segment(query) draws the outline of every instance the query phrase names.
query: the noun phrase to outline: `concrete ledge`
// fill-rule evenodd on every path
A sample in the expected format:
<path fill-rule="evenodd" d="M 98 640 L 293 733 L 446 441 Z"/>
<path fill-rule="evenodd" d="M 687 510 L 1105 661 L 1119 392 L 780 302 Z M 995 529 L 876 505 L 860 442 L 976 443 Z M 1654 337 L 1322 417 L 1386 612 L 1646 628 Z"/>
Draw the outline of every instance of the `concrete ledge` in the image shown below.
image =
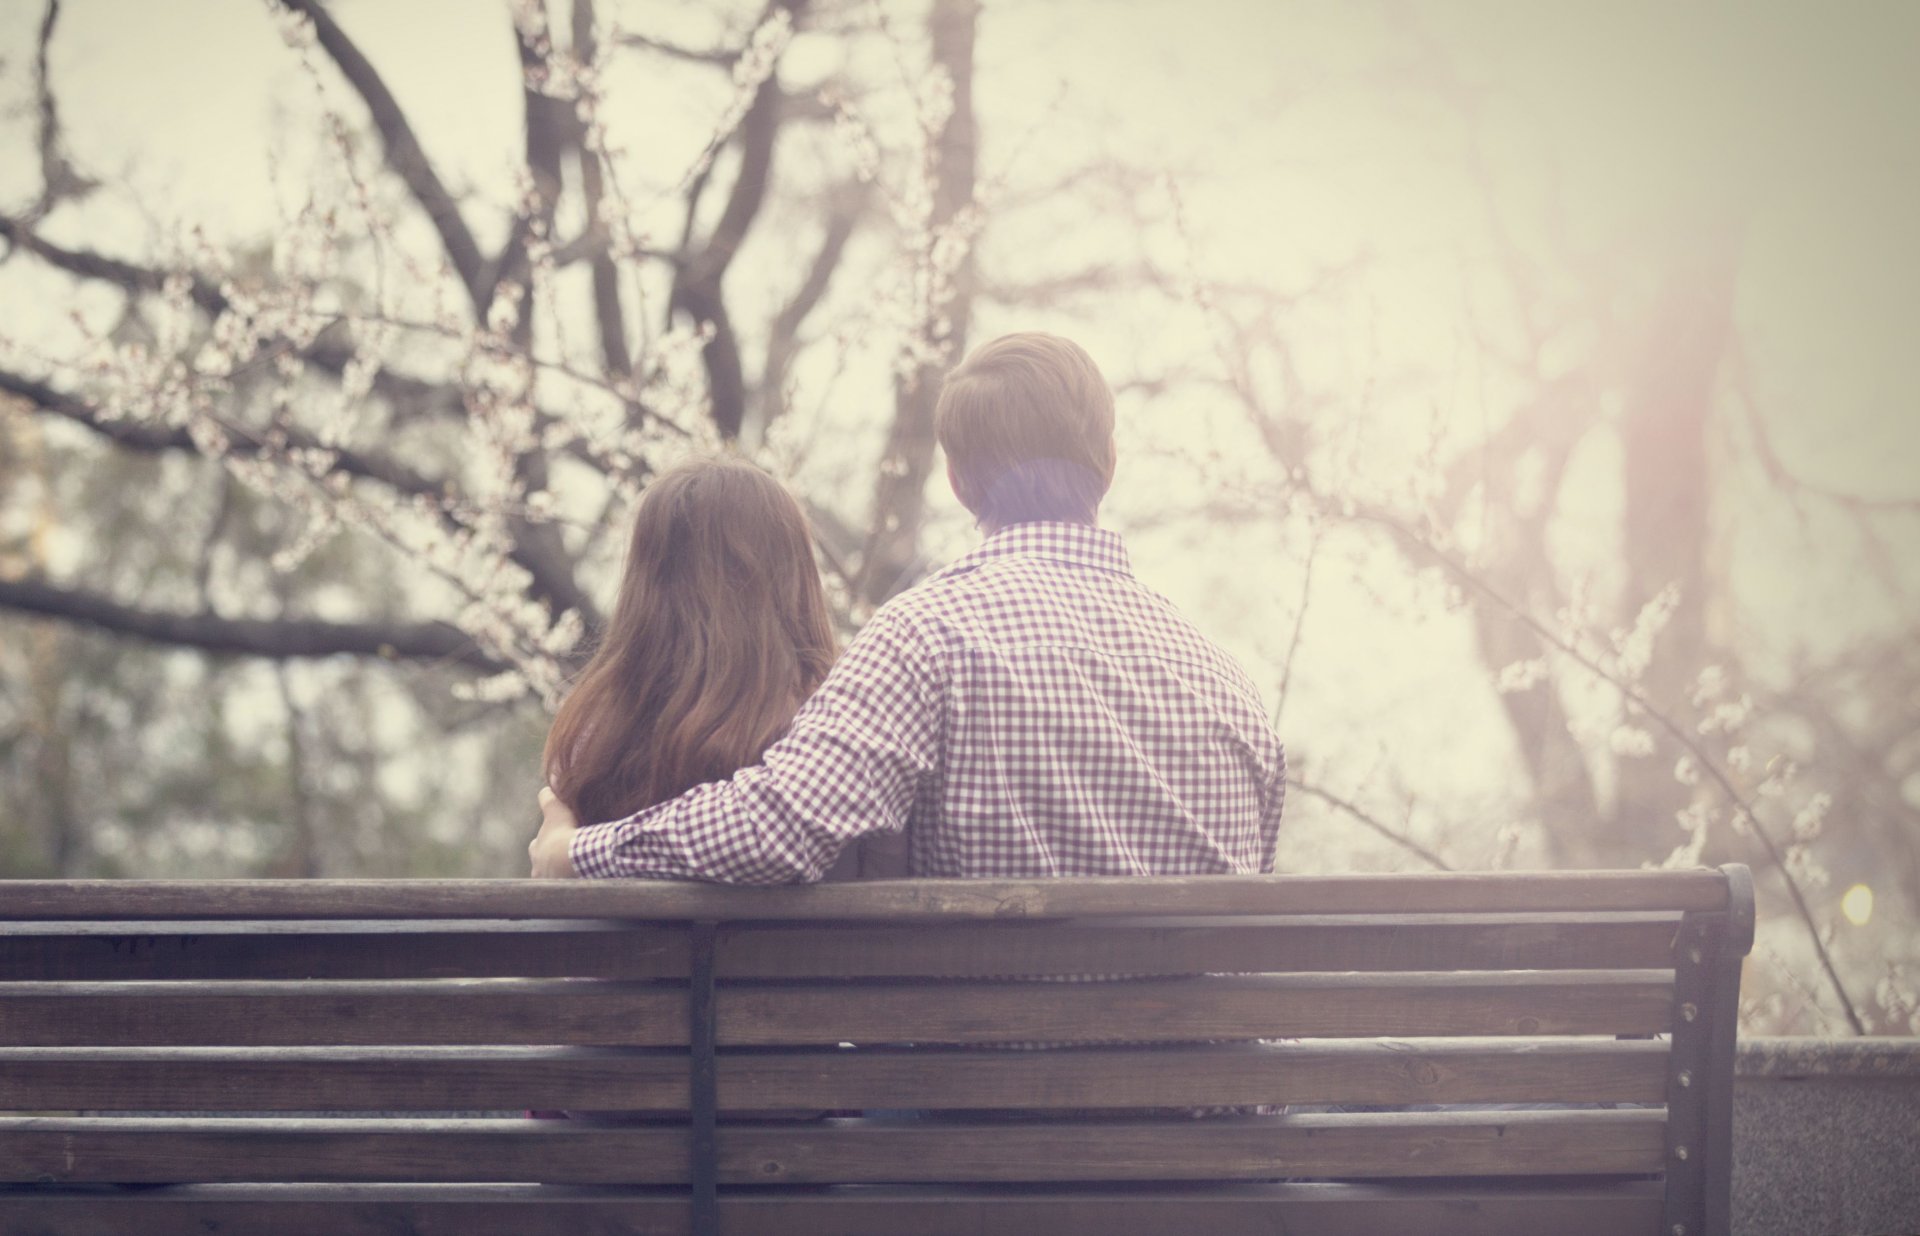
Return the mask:
<path fill-rule="evenodd" d="M 1735 1057 L 1733 1231 L 1741 1236 L 1856 1236 L 1860 1234 L 1920 1233 L 1920 1039 L 1743 1039 Z"/>
<path fill-rule="evenodd" d="M 1737 1048 L 1735 1078 L 1803 1079 L 1813 1077 L 1863 1077 L 1920 1078 L 1920 1038 L 1853 1038 L 1849 1039 L 1783 1037 L 1743 1039 Z"/>

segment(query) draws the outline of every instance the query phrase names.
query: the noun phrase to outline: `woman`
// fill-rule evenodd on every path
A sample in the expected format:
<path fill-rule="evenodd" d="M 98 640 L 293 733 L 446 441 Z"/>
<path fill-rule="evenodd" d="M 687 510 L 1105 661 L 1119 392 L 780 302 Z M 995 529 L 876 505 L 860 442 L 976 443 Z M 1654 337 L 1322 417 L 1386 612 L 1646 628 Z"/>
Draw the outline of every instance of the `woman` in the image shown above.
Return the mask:
<path fill-rule="evenodd" d="M 543 754 L 548 785 L 583 823 L 625 817 L 757 762 L 826 675 L 837 648 L 805 516 L 792 496 L 769 475 L 738 459 L 712 458 L 682 464 L 652 481 L 639 504 L 616 606 L 601 642 L 555 717 Z M 903 840 L 884 846 L 850 847 L 827 878 L 907 874 Z"/>
<path fill-rule="evenodd" d="M 785 730 L 799 706 L 823 680 L 835 655 L 836 643 L 805 516 L 784 487 L 760 470 L 736 459 L 712 458 L 684 463 L 653 480 L 638 506 L 617 602 L 601 642 L 555 716 L 542 757 L 548 786 L 583 822 L 619 819 L 753 764 Z M 826 879 L 907 875 L 905 839 L 889 837 L 847 848 Z M 745 1112 L 732 1117 L 793 1118 L 817 1113 Z M 597 1113 L 602 1119 L 647 1119 L 647 1113 Z M 571 1113 L 534 1111 L 534 1119 L 564 1118 Z"/>

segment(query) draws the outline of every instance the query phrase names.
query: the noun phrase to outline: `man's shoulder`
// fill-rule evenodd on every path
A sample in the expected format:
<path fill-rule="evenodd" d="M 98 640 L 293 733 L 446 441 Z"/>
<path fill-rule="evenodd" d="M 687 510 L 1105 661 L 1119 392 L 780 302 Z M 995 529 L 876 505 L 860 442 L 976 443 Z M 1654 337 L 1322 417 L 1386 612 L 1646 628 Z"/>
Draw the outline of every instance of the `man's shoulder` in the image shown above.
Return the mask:
<path fill-rule="evenodd" d="M 1031 561 L 1015 557 L 983 559 L 969 556 L 928 575 L 910 588 L 892 597 L 875 610 L 869 622 L 882 622 L 925 632 L 930 624 L 937 625 L 970 606 L 981 597 L 1015 587 Z"/>
<path fill-rule="evenodd" d="M 1251 680 L 1227 652 L 1207 636 L 1172 601 L 1127 571 L 1112 571 L 1030 554 L 964 558 L 884 603 L 870 621 L 906 633 L 930 649 L 997 636 L 1046 639 L 1074 636 L 1109 653 L 1135 652 L 1199 663 L 1252 690 Z"/>

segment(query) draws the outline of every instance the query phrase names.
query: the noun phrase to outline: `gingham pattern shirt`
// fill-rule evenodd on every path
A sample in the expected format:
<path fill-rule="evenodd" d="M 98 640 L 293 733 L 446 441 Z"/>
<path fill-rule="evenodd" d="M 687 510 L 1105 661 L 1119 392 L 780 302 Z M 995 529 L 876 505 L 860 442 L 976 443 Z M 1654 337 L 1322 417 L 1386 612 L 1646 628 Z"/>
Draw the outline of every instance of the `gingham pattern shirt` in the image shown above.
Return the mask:
<path fill-rule="evenodd" d="M 965 558 L 879 609 L 761 763 L 627 818 L 580 829 L 570 847 L 574 867 L 587 877 L 696 878 L 742 884 L 817 880 L 846 844 L 867 833 L 905 830 L 911 841 L 911 871 L 922 877 L 1028 877 L 1252 873 L 1270 870 L 1284 798 L 1284 752 L 1247 675 L 1163 599 L 1136 581 L 1117 535 L 1077 523 L 1029 523 L 1002 530 Z"/>

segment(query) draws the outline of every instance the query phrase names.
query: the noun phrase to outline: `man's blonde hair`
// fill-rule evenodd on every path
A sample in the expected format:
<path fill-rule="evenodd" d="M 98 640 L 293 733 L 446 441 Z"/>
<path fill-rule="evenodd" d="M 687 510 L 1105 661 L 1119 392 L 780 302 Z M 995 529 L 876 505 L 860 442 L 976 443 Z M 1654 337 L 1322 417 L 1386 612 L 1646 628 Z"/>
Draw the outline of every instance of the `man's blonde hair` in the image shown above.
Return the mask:
<path fill-rule="evenodd" d="M 1091 357 L 1074 342 L 1044 333 L 1026 332 L 1002 336 L 974 350 L 945 380 L 935 414 L 936 435 L 950 463 L 958 497 L 985 526 L 997 528 L 1040 519 L 1092 523 L 1114 475 L 1114 404 L 1111 390 Z"/>

